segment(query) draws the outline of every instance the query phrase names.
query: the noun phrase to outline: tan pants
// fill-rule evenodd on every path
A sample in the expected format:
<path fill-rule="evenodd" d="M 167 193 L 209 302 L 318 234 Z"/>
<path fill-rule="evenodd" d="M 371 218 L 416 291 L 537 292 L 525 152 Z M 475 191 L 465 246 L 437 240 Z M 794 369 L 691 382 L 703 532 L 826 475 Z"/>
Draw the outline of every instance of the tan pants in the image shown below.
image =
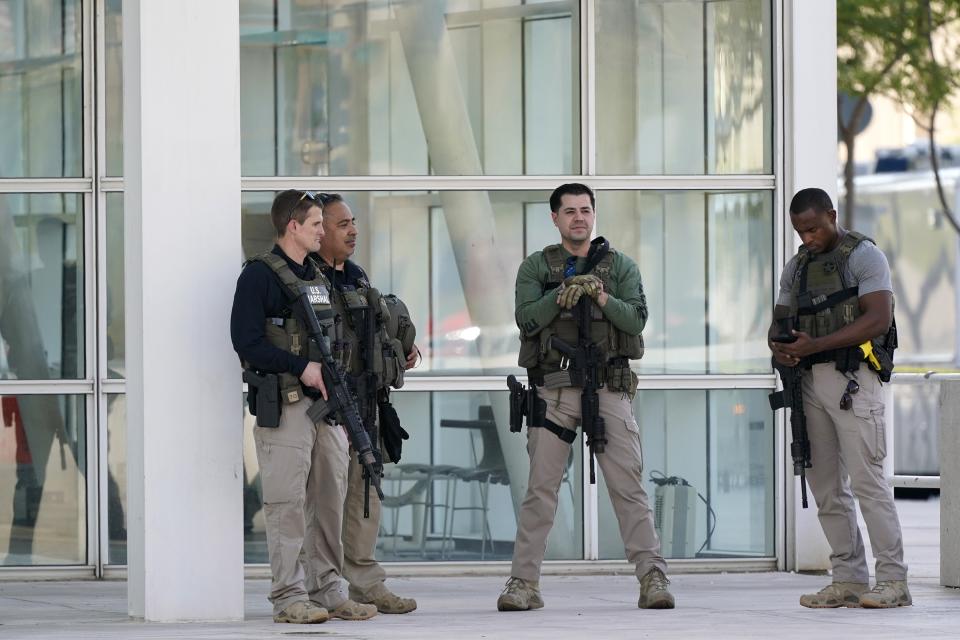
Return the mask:
<path fill-rule="evenodd" d="M 381 519 L 381 505 L 375 490 L 371 485 L 369 504 L 369 518 L 363 518 L 364 502 L 364 490 L 363 469 L 357 461 L 356 454 L 351 447 L 349 454 L 349 477 L 344 508 L 342 535 L 344 556 L 343 575 L 353 588 L 365 591 L 385 580 L 386 574 L 375 558 L 375 551 Z"/>
<path fill-rule="evenodd" d="M 624 394 L 603 389 L 599 393 L 600 415 L 604 418 L 607 442 L 604 453 L 597 455 L 596 459 L 606 481 L 613 508 L 616 514 L 628 561 L 635 565 L 638 580 L 654 567 L 666 572 L 666 564 L 660 553 L 660 543 L 654 528 L 654 520 L 642 482 L 642 451 L 638 426 L 634 418 L 630 399 Z M 527 580 L 539 580 L 548 535 L 556 514 L 559 491 L 571 446 L 553 433 L 543 428 L 528 429 L 528 453 L 531 460 L 528 489 L 520 510 L 511 576 Z M 575 430 L 580 421 L 581 388 L 539 389 L 540 397 L 547 402 L 547 419 L 564 428 Z"/>
<path fill-rule="evenodd" d="M 347 483 L 347 440 L 343 429 L 323 422 L 315 426 L 305 414 L 312 401 L 305 399 L 293 404 L 284 405 L 279 427 L 275 429 L 254 427 L 254 435 L 261 476 L 268 551 L 272 575 L 270 598 L 275 614 L 297 601 L 310 599 L 329 609 L 337 607 L 346 600 L 341 588 L 340 578 L 343 559 L 341 536 L 342 513 Z"/>
<path fill-rule="evenodd" d="M 861 388 L 853 397 L 853 407 L 847 410 L 840 409 L 839 403 L 849 380 L 830 363 L 816 364 L 803 377 L 804 406 L 811 449 L 812 468 L 807 470 L 807 479 L 818 508 L 818 517 L 832 551 L 831 558 L 834 581 L 867 583 L 869 576 L 864 546 L 857 522 L 853 495 L 858 499 L 876 559 L 876 580 L 905 580 L 908 569 L 903 561 L 902 535 L 892 491 L 885 481 L 882 465 L 885 454 L 884 405 L 880 382 L 876 375 L 863 366 L 855 375 Z"/>

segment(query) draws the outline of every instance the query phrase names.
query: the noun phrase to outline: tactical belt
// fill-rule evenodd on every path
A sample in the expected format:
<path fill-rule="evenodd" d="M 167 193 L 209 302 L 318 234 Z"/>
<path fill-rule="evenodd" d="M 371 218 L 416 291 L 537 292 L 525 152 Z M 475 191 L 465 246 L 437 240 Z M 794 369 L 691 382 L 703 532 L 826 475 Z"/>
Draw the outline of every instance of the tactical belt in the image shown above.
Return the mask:
<path fill-rule="evenodd" d="M 615 357 L 609 359 L 604 367 L 600 369 L 600 376 L 599 384 L 602 385 L 606 382 L 608 375 L 608 370 L 618 368 L 629 367 L 629 358 L 623 357 Z M 545 376 L 556 371 L 549 371 L 539 368 L 528 369 L 528 383 L 541 387 L 545 387 Z"/>
<path fill-rule="evenodd" d="M 804 358 L 802 363 L 804 367 L 809 369 L 812 365 L 824 363 L 835 363 L 840 364 L 845 368 L 839 370 L 848 371 L 853 371 L 859 368 L 859 364 L 863 359 L 863 355 L 858 346 L 824 351 L 813 354 Z M 852 366 L 854 364 L 858 365 L 856 367 Z"/>
<path fill-rule="evenodd" d="M 565 442 L 569 444 L 573 443 L 577 436 L 577 432 L 569 429 L 566 429 L 554 423 L 547 418 L 542 425 L 530 425 L 528 422 L 528 426 L 541 427 L 551 432 Z"/>

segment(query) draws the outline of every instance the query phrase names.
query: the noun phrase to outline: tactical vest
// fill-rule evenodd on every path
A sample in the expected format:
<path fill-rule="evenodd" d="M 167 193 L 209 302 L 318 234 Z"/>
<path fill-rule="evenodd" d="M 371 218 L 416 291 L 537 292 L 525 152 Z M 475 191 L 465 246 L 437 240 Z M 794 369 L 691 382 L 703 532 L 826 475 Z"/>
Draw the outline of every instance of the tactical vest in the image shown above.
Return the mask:
<path fill-rule="evenodd" d="M 837 247 L 828 253 L 814 254 L 802 246 L 799 251 L 791 291 L 791 313 L 797 330 L 802 331 L 815 338 L 828 335 L 852 323 L 862 315 L 859 306 L 859 287 L 846 281 L 845 273 L 851 252 L 864 240 L 874 241 L 857 232 L 848 231 L 841 239 Z M 865 357 L 858 346 L 815 353 L 803 361 L 807 366 L 824 362 L 835 362 L 839 371 L 856 371 Z M 889 354 L 890 366 L 878 374 L 887 381 L 892 368 L 892 353 L 896 346 L 895 322 L 886 335 L 871 340 L 875 348 Z"/>
<path fill-rule="evenodd" d="M 334 356 L 351 376 L 357 376 L 365 372 L 363 346 L 367 325 L 366 314 L 373 313 L 372 369 L 377 378 L 379 389 L 401 388 L 404 383 L 406 355 L 412 347 L 415 331 L 404 304 L 395 296 L 384 296 L 363 277 L 358 280 L 356 287 L 339 288 L 334 287 L 331 301 L 335 314 L 332 350 Z"/>
<path fill-rule="evenodd" d="M 248 263 L 263 262 L 278 276 L 290 301 L 296 298 L 304 285 L 310 286 L 310 301 L 325 331 L 328 335 L 333 325 L 334 314 L 331 304 L 329 283 L 318 267 L 314 265 L 315 278 L 309 281 L 298 278 L 291 269 L 284 258 L 273 253 L 269 252 L 254 257 Z M 290 317 L 276 318 L 267 318 L 265 330 L 267 340 L 274 346 L 295 355 L 305 355 L 310 361 L 319 362 L 321 358 L 316 348 L 309 339 L 308 329 L 299 319 L 288 314 Z M 279 373 L 281 399 L 286 404 L 292 404 L 304 398 L 303 388 L 298 377 L 288 372 Z M 250 368 L 248 363 L 244 363 L 244 368 Z"/>
<path fill-rule="evenodd" d="M 632 393 L 636 390 L 636 376 L 630 371 L 629 360 L 642 358 L 644 351 L 642 335 L 630 335 L 620 330 L 609 321 L 597 305 L 591 305 L 591 338 L 600 348 L 607 362 L 605 381 L 607 387 Z M 553 335 L 570 344 L 576 344 L 578 340 L 578 326 L 572 310 L 562 310 L 554 320 L 537 334 L 528 336 L 521 331 L 521 345 L 518 365 L 526 369 L 534 383 L 545 375 L 561 370 L 563 355 L 549 344 Z M 545 292 L 559 286 L 565 278 L 566 259 L 561 244 L 546 246 L 543 251 L 549 270 L 548 280 L 544 285 Z M 602 281 L 605 291 L 610 291 L 612 284 L 611 272 L 615 251 L 611 249 L 589 273 L 596 276 Z"/>

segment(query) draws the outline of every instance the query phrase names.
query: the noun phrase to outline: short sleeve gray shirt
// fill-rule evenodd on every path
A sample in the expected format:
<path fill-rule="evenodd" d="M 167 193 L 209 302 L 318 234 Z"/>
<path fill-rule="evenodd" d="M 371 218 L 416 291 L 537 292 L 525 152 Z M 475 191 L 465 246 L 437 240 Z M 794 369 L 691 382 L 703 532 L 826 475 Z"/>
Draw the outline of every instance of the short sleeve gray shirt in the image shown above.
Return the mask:
<path fill-rule="evenodd" d="M 859 286 L 858 296 L 862 296 L 877 291 L 893 291 L 889 265 L 884 253 L 869 240 L 864 240 L 850 254 L 844 273 L 845 281 L 849 287 Z M 781 275 L 778 295 L 776 305 L 791 306 L 791 292 L 798 257 L 795 255 L 786 265 Z"/>

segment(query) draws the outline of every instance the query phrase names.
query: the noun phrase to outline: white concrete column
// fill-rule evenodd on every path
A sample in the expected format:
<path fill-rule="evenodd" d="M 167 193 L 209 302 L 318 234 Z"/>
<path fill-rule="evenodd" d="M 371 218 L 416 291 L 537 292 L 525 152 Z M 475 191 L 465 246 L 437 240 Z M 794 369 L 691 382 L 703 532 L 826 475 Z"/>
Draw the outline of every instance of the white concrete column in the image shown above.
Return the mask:
<path fill-rule="evenodd" d="M 960 392 L 960 380 L 945 380 L 941 382 L 940 401 L 940 443 L 939 450 L 941 486 L 940 499 L 940 556 L 941 562 L 940 581 L 943 586 L 960 587 L 960 462 Z"/>
<path fill-rule="evenodd" d="M 792 256 L 797 245 L 787 210 L 792 195 L 801 188 L 816 187 L 825 189 L 835 201 L 837 190 L 836 67 L 836 0 L 787 0 L 784 4 L 784 58 L 786 74 L 784 81 L 785 141 L 784 175 L 782 185 L 784 192 L 784 240 L 786 257 Z M 816 516 L 816 509 L 811 495 L 809 509 L 803 510 L 800 503 L 799 481 L 787 484 L 794 487 L 794 552 L 788 560 L 788 567 L 800 570 L 829 570 L 829 548 Z M 787 473 L 792 471 L 787 463 Z"/>
<path fill-rule="evenodd" d="M 241 416 L 240 370 L 229 339 L 229 313 L 241 261 L 240 240 L 239 6 L 234 0 L 123 0 L 124 175 L 128 441 L 128 606 L 130 615 L 150 621 L 237 620 L 243 618 L 243 560 L 241 480 Z"/>

